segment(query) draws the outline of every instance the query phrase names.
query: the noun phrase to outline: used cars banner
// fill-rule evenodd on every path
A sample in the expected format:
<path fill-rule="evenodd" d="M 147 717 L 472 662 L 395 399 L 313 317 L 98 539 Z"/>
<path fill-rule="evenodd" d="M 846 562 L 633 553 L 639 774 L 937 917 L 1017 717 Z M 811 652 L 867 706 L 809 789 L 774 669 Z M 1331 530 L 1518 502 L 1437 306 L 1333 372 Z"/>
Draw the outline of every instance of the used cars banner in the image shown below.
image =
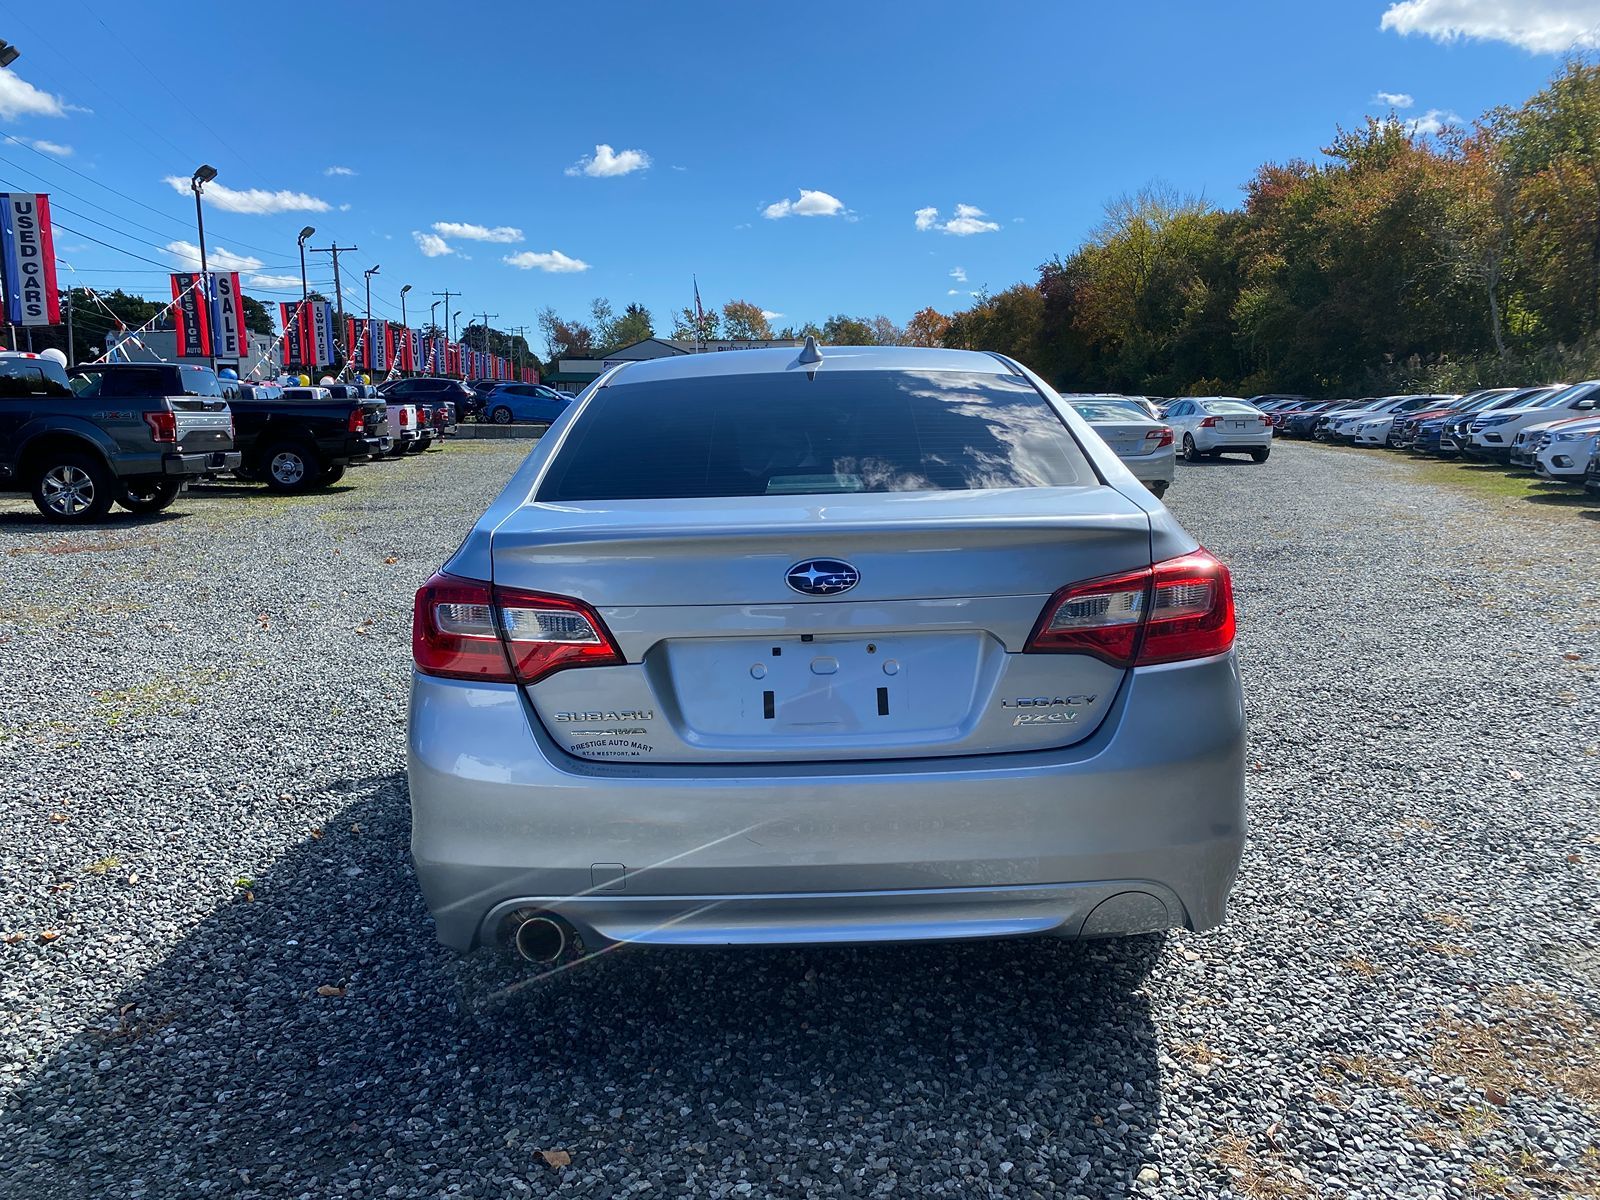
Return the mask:
<path fill-rule="evenodd" d="M 6 320 L 14 325 L 37 326 L 56 324 L 61 321 L 48 194 L 10 192 L 0 194 L 0 276 L 3 280 Z"/>

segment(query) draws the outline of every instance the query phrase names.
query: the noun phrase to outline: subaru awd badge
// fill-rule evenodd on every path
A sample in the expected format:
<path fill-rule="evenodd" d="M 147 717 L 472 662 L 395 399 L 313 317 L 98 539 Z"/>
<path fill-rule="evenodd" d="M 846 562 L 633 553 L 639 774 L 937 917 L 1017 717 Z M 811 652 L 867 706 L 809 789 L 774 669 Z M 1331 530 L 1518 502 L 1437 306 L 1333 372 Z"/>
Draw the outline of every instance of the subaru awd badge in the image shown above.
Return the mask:
<path fill-rule="evenodd" d="M 786 575 L 786 581 L 792 589 L 806 595 L 821 596 L 837 594 L 853 588 L 860 580 L 859 572 L 850 563 L 830 558 L 817 558 L 799 562 L 790 567 Z"/>

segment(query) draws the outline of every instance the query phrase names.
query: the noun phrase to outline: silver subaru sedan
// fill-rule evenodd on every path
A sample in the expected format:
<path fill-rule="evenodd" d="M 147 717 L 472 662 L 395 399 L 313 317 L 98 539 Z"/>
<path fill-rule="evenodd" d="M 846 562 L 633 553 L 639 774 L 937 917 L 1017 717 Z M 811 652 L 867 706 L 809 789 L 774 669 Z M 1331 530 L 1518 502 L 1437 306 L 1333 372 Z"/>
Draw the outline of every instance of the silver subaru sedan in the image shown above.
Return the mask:
<path fill-rule="evenodd" d="M 1073 409 L 1027 368 L 997 354 L 908 348 L 804 346 L 624 363 L 599 377 L 551 428 L 455 554 L 415 596 L 409 742 L 413 861 L 441 941 L 462 950 L 494 945 L 550 965 L 625 943 L 683 946 L 878 942 L 1027 936 L 1098 937 L 1218 924 L 1242 854 L 1244 722 L 1229 571 L 1175 521 Z"/>

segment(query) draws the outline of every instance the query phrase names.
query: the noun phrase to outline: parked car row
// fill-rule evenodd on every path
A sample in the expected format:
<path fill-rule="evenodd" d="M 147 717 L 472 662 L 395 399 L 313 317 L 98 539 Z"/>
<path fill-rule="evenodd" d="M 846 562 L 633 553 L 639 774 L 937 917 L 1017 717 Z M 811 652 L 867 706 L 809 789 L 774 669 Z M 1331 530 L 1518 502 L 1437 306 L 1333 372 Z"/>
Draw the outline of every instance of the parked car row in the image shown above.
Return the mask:
<path fill-rule="evenodd" d="M 1263 399 L 1261 409 L 1279 435 L 1368 447 L 1381 447 L 1444 458 L 1461 458 L 1500 462 L 1531 469 L 1544 479 L 1581 485 L 1600 493 L 1600 379 L 1580 382 L 1483 389 L 1462 395 L 1418 394 L 1317 401 L 1304 398 Z"/>
<path fill-rule="evenodd" d="M 282 386 L 220 378 L 210 368 L 166 362 L 85 364 L 68 369 L 59 351 L 40 354 L 0 351 L 0 491 L 27 492 L 46 519 L 63 522 L 91 521 L 102 517 L 114 503 L 136 514 L 158 512 L 170 505 L 191 482 L 228 475 L 286 494 L 335 484 L 352 465 L 426 450 L 455 432 L 457 418 L 449 400 L 419 403 L 365 383 Z"/>

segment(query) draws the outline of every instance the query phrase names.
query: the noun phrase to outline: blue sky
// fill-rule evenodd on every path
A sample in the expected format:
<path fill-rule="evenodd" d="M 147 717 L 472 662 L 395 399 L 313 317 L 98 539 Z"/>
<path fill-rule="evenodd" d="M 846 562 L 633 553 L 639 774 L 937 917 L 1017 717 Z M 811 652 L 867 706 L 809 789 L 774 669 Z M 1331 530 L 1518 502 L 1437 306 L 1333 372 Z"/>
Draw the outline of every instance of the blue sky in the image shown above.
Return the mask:
<path fill-rule="evenodd" d="M 0 81 L 0 129 L 30 144 L 0 140 L 0 182 L 53 193 L 64 282 L 165 293 L 162 265 L 179 263 L 195 239 L 187 176 L 204 160 L 221 172 L 206 203 L 212 265 L 240 255 L 248 291 L 267 301 L 298 295 L 295 235 L 304 224 L 359 250 L 345 259 L 347 296 L 361 295 L 361 271 L 375 264 L 375 314 L 399 318 L 398 288 L 408 282 L 413 325 L 441 289 L 462 292 L 462 311 L 498 313 L 494 326 L 533 325 L 542 306 L 579 316 L 594 296 L 645 303 L 665 333 L 697 274 L 707 304 L 743 297 L 789 321 L 966 306 L 969 292 L 1033 277 L 1038 263 L 1077 244 L 1109 198 L 1159 180 L 1231 207 L 1258 163 L 1309 154 L 1396 94 L 1404 118 L 1475 114 L 1538 89 L 1571 44 L 1593 47 L 1600 33 L 1600 0 L 1340 0 L 1336 3 L 825 3 L 786 9 L 757 4 L 421 4 L 127 5 L 74 0 L 11 9 L 0 30 L 23 54 Z M 332 292 L 326 256 L 313 256 L 312 285 Z"/>

